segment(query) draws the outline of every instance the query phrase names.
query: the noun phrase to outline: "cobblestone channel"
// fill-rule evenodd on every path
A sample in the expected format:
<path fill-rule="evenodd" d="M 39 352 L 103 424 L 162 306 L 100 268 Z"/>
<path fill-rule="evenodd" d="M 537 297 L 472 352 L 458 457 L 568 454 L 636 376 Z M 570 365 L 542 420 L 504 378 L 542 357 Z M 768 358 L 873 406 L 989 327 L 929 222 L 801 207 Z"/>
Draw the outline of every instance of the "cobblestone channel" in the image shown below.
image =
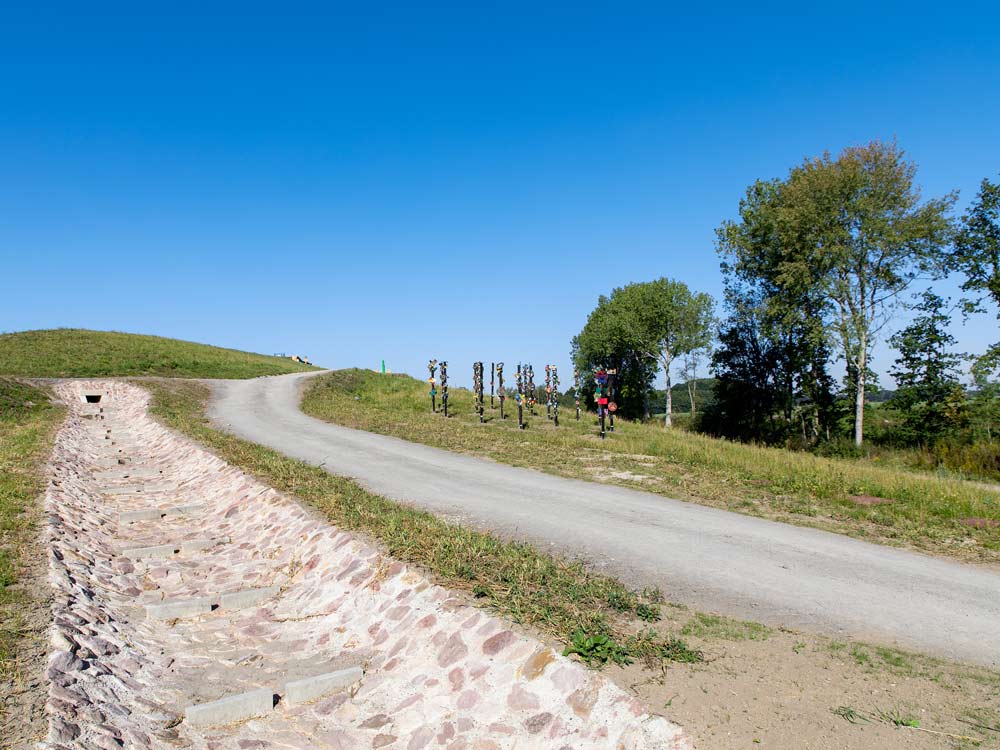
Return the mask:
<path fill-rule="evenodd" d="M 680 727 L 648 714 L 642 704 L 609 681 L 431 582 L 425 577 L 158 424 L 147 415 L 148 393 L 124 382 L 70 382 L 57 387 L 71 412 L 56 441 L 47 498 L 52 585 L 56 591 L 51 638 L 48 748 L 292 748 L 492 750 L 522 748 L 647 750 L 691 747 Z"/>

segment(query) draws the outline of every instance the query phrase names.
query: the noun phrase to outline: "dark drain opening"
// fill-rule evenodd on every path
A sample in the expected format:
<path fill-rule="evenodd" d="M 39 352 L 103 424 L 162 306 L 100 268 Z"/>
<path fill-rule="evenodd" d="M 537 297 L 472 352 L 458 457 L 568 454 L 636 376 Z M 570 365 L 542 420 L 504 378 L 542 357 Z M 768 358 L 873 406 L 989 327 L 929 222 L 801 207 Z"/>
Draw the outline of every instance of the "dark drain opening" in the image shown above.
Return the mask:
<path fill-rule="evenodd" d="M 86 394 L 85 397 L 87 403 L 99 403 L 101 400 L 101 394 Z"/>

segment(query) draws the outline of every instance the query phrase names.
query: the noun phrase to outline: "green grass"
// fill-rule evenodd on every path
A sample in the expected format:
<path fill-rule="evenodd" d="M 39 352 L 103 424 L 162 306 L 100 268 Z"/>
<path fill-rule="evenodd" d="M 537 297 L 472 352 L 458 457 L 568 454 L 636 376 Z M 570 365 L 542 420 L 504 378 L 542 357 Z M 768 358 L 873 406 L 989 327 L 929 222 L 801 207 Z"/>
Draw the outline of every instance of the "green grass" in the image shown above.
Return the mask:
<path fill-rule="evenodd" d="M 50 449 L 55 431 L 62 418 L 63 411 L 51 405 L 45 391 L 7 378 L 0 378 L 0 679 L 10 680 L 17 667 L 16 660 L 21 639 L 32 635 L 25 631 L 23 613 L 34 604 L 33 594 L 20 585 L 27 566 L 40 563 L 30 553 L 37 540 L 39 522 L 42 517 L 42 509 L 38 500 L 44 486 L 41 467 Z"/>
<path fill-rule="evenodd" d="M 390 556 L 429 570 L 443 585 L 471 593 L 480 604 L 517 622 L 536 627 L 567 645 L 578 644 L 582 658 L 592 664 L 671 660 L 688 662 L 700 660 L 702 655 L 674 636 L 662 636 L 639 627 L 663 599 L 658 591 L 635 592 L 612 578 L 590 572 L 581 564 L 540 553 L 528 544 L 503 540 L 490 534 L 468 529 L 368 492 L 354 482 L 209 427 L 204 412 L 209 389 L 199 383 L 162 381 L 143 384 L 153 392 L 152 413 L 167 425 L 199 441 L 224 460 L 250 472 L 268 484 L 313 506 L 339 527 L 359 531 L 383 545 Z"/>
<path fill-rule="evenodd" d="M 12 333 L 0 335 L 0 375 L 40 378 L 61 377 L 109 377 L 148 376 L 194 378 L 232 378 L 237 379 L 304 371 L 317 369 L 285 358 L 252 353 L 166 338 L 145 335 L 72 329 L 54 329 Z"/>
<path fill-rule="evenodd" d="M 683 626 L 681 635 L 702 638 L 716 638 L 732 641 L 750 640 L 755 641 L 768 639 L 772 633 L 771 629 L 759 623 L 736 620 L 722 616 L 703 613 L 696 613 L 694 617 Z"/>
<path fill-rule="evenodd" d="M 1000 492 L 972 483 L 902 469 L 773 448 L 731 442 L 651 424 L 618 421 L 616 432 L 600 441 L 592 414 L 575 421 L 571 410 L 562 409 L 559 429 L 546 419 L 543 405 L 524 432 L 516 428 L 516 404 L 507 399 L 508 420 L 501 422 L 496 411 L 487 411 L 487 422 L 481 425 L 472 410 L 472 393 L 464 389 L 450 389 L 450 419 L 431 413 L 427 383 L 404 375 L 382 375 L 371 371 L 343 370 L 314 378 L 304 396 L 303 411 L 329 421 L 559 475 L 628 486 L 739 512 L 814 527 L 876 541 L 962 558 L 991 562 L 1000 561 L 1000 527 L 974 528 L 959 523 L 962 518 L 1000 519 Z M 852 495 L 871 495 L 892 500 L 891 504 L 860 506 L 850 501 Z"/>

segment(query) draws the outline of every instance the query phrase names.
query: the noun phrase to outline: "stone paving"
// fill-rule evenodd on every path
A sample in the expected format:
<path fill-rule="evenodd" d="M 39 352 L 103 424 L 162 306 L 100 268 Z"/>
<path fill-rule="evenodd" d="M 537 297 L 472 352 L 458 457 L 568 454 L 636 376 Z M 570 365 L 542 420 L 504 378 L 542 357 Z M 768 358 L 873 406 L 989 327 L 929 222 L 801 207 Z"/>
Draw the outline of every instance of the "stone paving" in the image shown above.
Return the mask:
<path fill-rule="evenodd" d="M 49 671 L 50 730 L 46 748 L 283 748 L 500 750 L 519 748 L 647 750 L 691 748 L 687 735 L 611 682 L 431 582 L 423 576 L 156 423 L 146 413 L 148 394 L 135 386 L 116 382 L 71 382 L 58 387 L 71 412 L 55 444 L 47 502 L 52 584 L 56 592 Z M 222 727 L 194 726 L 183 720 L 185 707 L 262 688 L 274 689 L 278 702 L 266 716 Z M 365 672 L 360 684 L 305 704 L 280 700 L 284 683 L 357 665 Z M 237 599 L 200 616 L 178 619 L 146 618 L 146 606 L 166 601 L 225 595 L 276 586 L 262 601 L 245 606 Z M 122 511 L 192 506 L 155 520 L 123 521 Z M 160 557 L 122 552 L 169 544 Z M 86 393 L 102 395 L 100 403 L 84 403 Z"/>

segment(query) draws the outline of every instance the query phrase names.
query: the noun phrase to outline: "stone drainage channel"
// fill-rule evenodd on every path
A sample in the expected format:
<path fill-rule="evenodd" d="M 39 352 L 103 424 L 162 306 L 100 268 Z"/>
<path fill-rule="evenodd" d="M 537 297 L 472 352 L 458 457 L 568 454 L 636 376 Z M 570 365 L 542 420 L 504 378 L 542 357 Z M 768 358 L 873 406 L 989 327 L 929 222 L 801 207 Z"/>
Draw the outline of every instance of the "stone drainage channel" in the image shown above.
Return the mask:
<path fill-rule="evenodd" d="M 54 601 L 47 744 L 50 748 L 397 748 L 401 749 L 604 748 L 644 750 L 691 747 L 680 727 L 648 714 L 642 704 L 609 681 L 429 581 L 425 577 L 154 422 L 147 414 L 148 393 L 126 383 L 73 381 L 57 387 L 70 412 L 55 444 L 46 499 Z"/>

